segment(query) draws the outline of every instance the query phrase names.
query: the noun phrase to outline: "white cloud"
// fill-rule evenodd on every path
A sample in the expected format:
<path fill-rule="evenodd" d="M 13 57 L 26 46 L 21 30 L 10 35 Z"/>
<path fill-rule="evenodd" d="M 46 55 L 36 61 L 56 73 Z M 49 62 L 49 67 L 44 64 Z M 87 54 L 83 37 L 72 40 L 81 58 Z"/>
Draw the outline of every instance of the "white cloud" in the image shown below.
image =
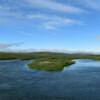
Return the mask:
<path fill-rule="evenodd" d="M 89 7 L 93 9 L 100 10 L 100 0 L 88 0 L 86 1 L 87 7 Z"/>
<path fill-rule="evenodd" d="M 64 25 L 69 25 L 78 24 L 80 22 L 72 19 L 63 18 L 65 19 L 61 18 L 62 19 L 57 18 L 59 19 L 53 19 L 49 21 L 45 22 L 42 24 L 44 28 L 49 29 L 56 29 L 57 27 L 66 26 Z"/>
<path fill-rule="evenodd" d="M 40 20 L 41 25 L 40 23 L 40 25 L 46 29 L 55 29 L 60 26 L 70 25 L 77 24 L 81 24 L 81 21 L 79 20 L 77 20 L 69 18 L 58 16 L 49 16 L 51 15 L 47 16 L 49 15 L 37 14 L 32 14 L 34 15 L 29 15 L 25 18 L 36 20 Z"/>
<path fill-rule="evenodd" d="M 40 24 L 40 27 L 47 29 L 57 29 L 55 28 L 60 27 L 66 25 L 80 24 L 81 22 L 81 21 L 69 18 L 63 17 L 62 17 L 59 15 L 54 16 L 56 15 L 48 15 L 39 13 L 37 14 L 25 14 L 25 15 L 22 13 L 14 12 L 10 11 L 10 8 L 6 8 L 0 7 L 0 23 L 8 21 L 7 20 L 7 19 L 11 21 L 12 19 L 13 18 L 18 19 L 22 21 L 22 20 L 25 21 L 32 20 L 34 22 L 35 21 L 39 21 L 39 25 L 37 24 L 38 27 Z"/>
<path fill-rule="evenodd" d="M 18 18 L 16 19 L 21 18 L 23 17 L 23 14 L 13 11 L 11 11 L 11 8 L 6 6 L 7 7 L 3 7 L 1 4 L 0 7 L 0 23 L 2 20 L 6 20 L 6 22 L 8 18 L 8 20 L 11 19 L 13 17 L 14 18 Z"/>
<path fill-rule="evenodd" d="M 82 5 L 83 7 L 96 10 L 100 10 L 100 0 L 75 0 L 73 1 L 77 2 L 78 5 Z"/>
<path fill-rule="evenodd" d="M 69 13 L 77 13 L 84 12 L 84 10 L 80 8 L 69 5 L 60 3 L 53 0 L 26 0 L 27 3 L 34 7 L 42 8 L 51 10 L 60 12 Z"/>
<path fill-rule="evenodd" d="M 28 22 L 28 20 L 34 21 L 33 22 L 33 24 L 36 20 L 37 21 L 40 23 L 35 26 L 39 26 L 40 24 L 40 27 L 47 29 L 55 29 L 59 27 L 61 27 L 67 25 L 79 24 L 82 22 L 79 20 L 63 17 L 61 17 L 60 14 L 56 15 L 52 14 L 53 15 L 44 14 L 46 13 L 40 13 L 40 15 L 38 11 L 37 13 L 39 14 L 35 14 L 33 10 L 33 15 L 31 11 L 31 15 L 29 12 L 30 11 L 22 11 L 19 7 L 19 11 L 17 6 L 17 9 L 16 6 L 14 7 L 16 8 L 13 8 L 14 6 L 13 7 L 0 5 L 0 24 L 3 20 L 4 21 L 6 22 L 8 18 L 8 21 L 13 21 L 13 18 L 21 21 Z M 22 0 L 23 2 L 24 3 L 26 2 L 28 6 L 26 7 L 31 8 L 32 5 L 32 9 L 34 9 L 34 7 L 47 9 L 56 11 L 60 12 L 69 13 L 79 13 L 85 11 L 81 9 L 73 6 L 70 6 L 66 4 L 60 3 L 56 1 L 52 0 L 27 0 L 23 1 L 24 0 Z M 16 10 L 14 10 L 12 9 L 16 9 Z M 17 3 L 19 3 L 18 1 Z M 23 3 L 22 5 L 24 5 Z"/>
<path fill-rule="evenodd" d="M 8 49 L 14 46 L 19 46 L 23 43 L 0 43 L 0 49 Z"/>

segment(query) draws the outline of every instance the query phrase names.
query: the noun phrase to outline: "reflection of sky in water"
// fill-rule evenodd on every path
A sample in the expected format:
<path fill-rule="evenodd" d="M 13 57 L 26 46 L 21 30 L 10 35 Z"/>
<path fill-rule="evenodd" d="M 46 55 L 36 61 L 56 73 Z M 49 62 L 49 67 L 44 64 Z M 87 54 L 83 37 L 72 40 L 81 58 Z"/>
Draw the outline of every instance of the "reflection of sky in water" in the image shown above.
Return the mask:
<path fill-rule="evenodd" d="M 99 97 L 100 89 L 100 62 L 96 61 L 88 60 L 77 60 L 76 64 L 72 65 L 71 66 L 67 68 L 67 67 L 61 72 L 49 72 L 43 71 L 29 70 L 27 66 L 25 65 L 30 62 L 28 61 L 22 61 L 19 60 L 15 61 L 10 61 L 4 62 L 0 61 L 0 100 L 41 100 L 47 100 L 47 98 L 52 98 L 49 100 L 61 100 L 65 99 L 70 100 L 100 100 L 100 95 Z"/>
<path fill-rule="evenodd" d="M 87 60 L 82 59 L 82 60 L 79 59 L 74 61 L 76 61 L 76 63 L 67 68 L 66 66 L 64 69 L 64 71 L 71 70 L 89 70 L 87 71 L 92 70 L 99 69 L 100 67 L 100 61 L 92 60 L 85 59 Z"/>

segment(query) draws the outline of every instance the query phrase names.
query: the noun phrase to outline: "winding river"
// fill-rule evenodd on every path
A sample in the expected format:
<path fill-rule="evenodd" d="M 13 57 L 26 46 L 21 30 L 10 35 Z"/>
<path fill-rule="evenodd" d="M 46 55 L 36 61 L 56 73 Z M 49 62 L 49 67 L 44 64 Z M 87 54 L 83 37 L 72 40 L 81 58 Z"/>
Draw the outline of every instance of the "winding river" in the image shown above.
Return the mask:
<path fill-rule="evenodd" d="M 28 68 L 27 64 L 31 62 L 29 61 L 22 61 L 18 60 L 6 61 L 0 61 L 0 100 L 100 100 L 100 63 L 99 61 L 87 60 L 82 59 L 82 60 L 79 59 L 78 61 L 77 59 L 75 64 L 70 66 L 71 67 L 66 67 L 60 72 L 52 72 L 42 71 L 32 70 L 28 69 Z"/>

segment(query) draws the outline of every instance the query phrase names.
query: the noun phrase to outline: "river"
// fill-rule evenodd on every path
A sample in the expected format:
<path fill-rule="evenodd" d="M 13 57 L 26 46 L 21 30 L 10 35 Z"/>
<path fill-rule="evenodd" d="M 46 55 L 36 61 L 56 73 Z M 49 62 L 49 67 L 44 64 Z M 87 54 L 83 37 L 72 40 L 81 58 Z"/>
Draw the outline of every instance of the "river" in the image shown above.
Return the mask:
<path fill-rule="evenodd" d="M 100 63 L 99 61 L 87 60 L 82 59 L 81 61 L 80 59 L 75 61 L 77 62 L 69 67 L 65 67 L 61 72 L 50 72 L 44 71 L 30 70 L 27 65 L 30 61 L 22 61 L 18 60 L 6 61 L 0 61 L 0 100 L 100 100 Z"/>

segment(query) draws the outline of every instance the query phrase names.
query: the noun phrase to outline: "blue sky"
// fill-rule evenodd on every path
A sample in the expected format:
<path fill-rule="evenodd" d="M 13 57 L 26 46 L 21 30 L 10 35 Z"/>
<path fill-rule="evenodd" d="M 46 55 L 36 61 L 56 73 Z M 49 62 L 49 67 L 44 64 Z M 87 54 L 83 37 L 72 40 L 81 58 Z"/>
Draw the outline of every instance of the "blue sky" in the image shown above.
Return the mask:
<path fill-rule="evenodd" d="M 89 52 L 87 51 L 95 52 L 99 52 L 100 50 L 100 4 L 100 0 L 0 0 L 0 50 L 51 50 L 56 50 L 77 51 L 82 51 Z"/>

